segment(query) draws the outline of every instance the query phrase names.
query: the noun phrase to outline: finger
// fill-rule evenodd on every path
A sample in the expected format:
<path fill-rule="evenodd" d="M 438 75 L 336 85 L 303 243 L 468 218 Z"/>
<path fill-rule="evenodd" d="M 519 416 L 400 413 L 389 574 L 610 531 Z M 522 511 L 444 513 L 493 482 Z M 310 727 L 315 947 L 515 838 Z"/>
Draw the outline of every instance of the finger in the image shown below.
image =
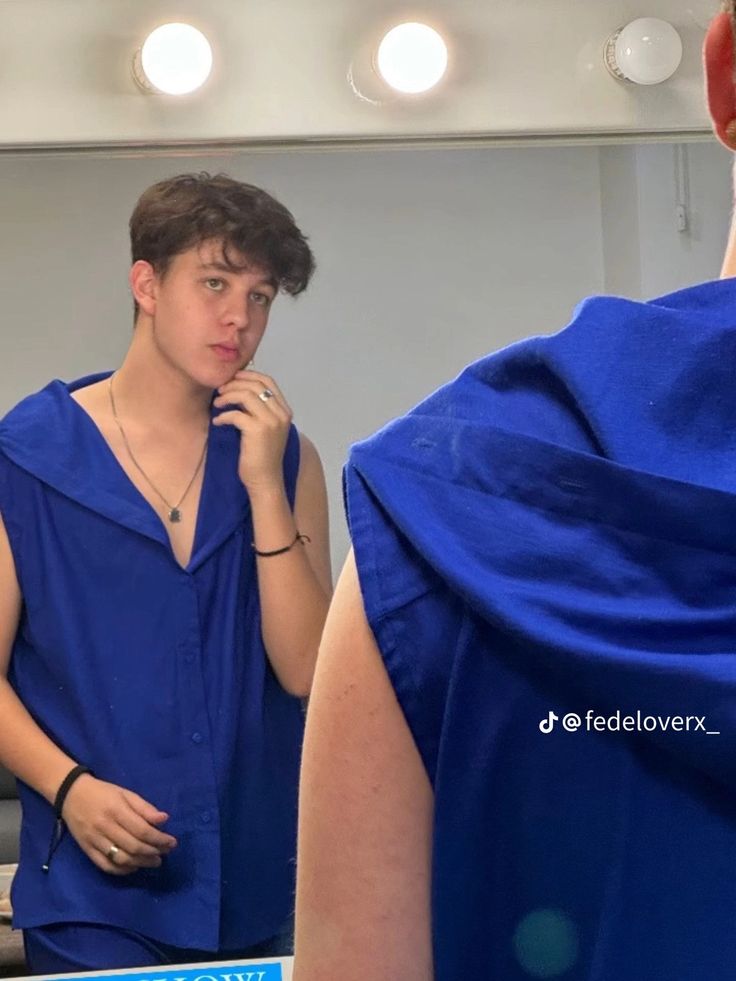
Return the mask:
<path fill-rule="evenodd" d="M 124 866 L 128 861 L 143 862 L 152 866 L 158 866 L 161 861 L 161 855 L 157 850 L 153 849 L 144 854 L 140 849 L 141 843 L 130 837 L 121 827 L 117 826 L 108 833 L 92 835 L 90 839 L 91 844 L 101 852 L 107 860 L 114 864 Z M 145 847 L 150 849 L 150 845 Z"/>
<path fill-rule="evenodd" d="M 112 858 L 108 857 L 108 854 L 96 847 L 85 847 L 85 852 L 95 865 L 104 872 L 117 876 L 126 875 L 137 870 L 140 866 L 134 864 L 122 850 L 118 850 L 117 854 Z"/>
<path fill-rule="evenodd" d="M 269 389 L 290 414 L 292 411 L 283 393 L 278 385 L 272 377 L 267 375 L 249 370 L 237 372 L 232 380 L 224 384 L 218 391 L 222 392 L 226 392 L 230 386 L 237 386 L 239 382 L 250 383 L 254 383 L 258 391 L 265 389 Z"/>
<path fill-rule="evenodd" d="M 261 373 L 257 373 L 249 370 L 236 373 L 236 374 L 229 382 L 222 386 L 221 390 L 229 386 L 237 385 L 240 382 L 255 384 L 259 389 L 268 389 L 278 398 L 280 402 L 288 408 L 288 403 L 282 391 L 279 386 L 272 377 Z"/>
<path fill-rule="evenodd" d="M 113 861 L 105 856 L 103 860 L 106 866 L 105 871 L 111 874 L 119 876 L 128 875 L 142 867 L 126 856 L 124 852 L 120 851 Z"/>
<path fill-rule="evenodd" d="M 130 809 L 116 815 L 117 819 L 123 822 L 126 829 L 137 838 L 158 848 L 162 847 L 171 848 L 177 846 L 177 839 L 166 831 L 160 830 L 155 826 L 163 823 L 169 819 L 168 813 L 159 810 L 132 791 L 123 791 L 123 799 Z"/>
<path fill-rule="evenodd" d="M 156 860 L 152 863 L 157 865 L 162 853 L 166 854 L 170 850 L 168 846 L 162 846 L 158 847 L 146 841 L 136 833 L 132 833 L 121 823 L 108 825 L 101 833 L 96 834 L 94 842 L 109 858 L 108 852 L 112 843 L 122 852 L 137 859 Z M 111 860 L 116 861 L 116 857 Z"/>
<path fill-rule="evenodd" d="M 291 408 L 278 384 L 271 378 L 264 376 L 264 387 L 271 391 L 279 402 L 291 416 L 293 414 Z"/>
<path fill-rule="evenodd" d="M 143 855 L 156 856 L 169 853 L 176 845 L 176 840 L 154 828 L 136 817 L 126 815 L 119 818 L 117 825 L 107 828 L 105 832 L 113 841 L 131 855 Z"/>
<path fill-rule="evenodd" d="M 238 405 L 245 411 L 255 416 L 266 418 L 271 414 L 283 422 L 289 422 L 291 418 L 290 411 L 282 405 L 278 397 L 273 393 L 263 396 L 268 390 L 259 385 L 250 387 L 242 386 L 216 397 L 213 401 L 213 405 L 218 408 L 223 408 L 233 405 Z"/>
<path fill-rule="evenodd" d="M 168 820 L 169 814 L 159 809 L 134 792 L 129 790 L 123 790 L 122 793 L 123 798 L 135 812 L 147 822 L 157 824 Z"/>
<path fill-rule="evenodd" d="M 134 869 L 130 869 L 113 866 L 111 862 L 96 849 L 92 848 L 89 850 L 85 849 L 85 853 L 90 860 L 102 871 L 106 873 L 118 876 L 129 874 L 130 871 L 134 871 Z"/>
<path fill-rule="evenodd" d="M 232 425 L 243 434 L 253 436 L 271 433 L 276 437 L 284 428 L 286 421 L 273 414 L 253 411 L 236 409 L 221 413 L 212 420 L 213 426 Z"/>
<path fill-rule="evenodd" d="M 232 425 L 236 428 L 243 434 L 248 433 L 250 421 L 250 416 L 244 412 L 239 410 L 234 410 L 221 413 L 211 421 L 214 426 Z"/>
<path fill-rule="evenodd" d="M 132 854 L 122 847 L 119 847 L 117 852 L 111 855 L 109 849 L 105 849 L 102 853 L 106 862 L 118 869 L 151 868 L 158 868 L 162 865 L 162 860 L 161 856 L 157 854 L 148 856 Z M 118 838 L 122 840 L 119 831 Z"/>

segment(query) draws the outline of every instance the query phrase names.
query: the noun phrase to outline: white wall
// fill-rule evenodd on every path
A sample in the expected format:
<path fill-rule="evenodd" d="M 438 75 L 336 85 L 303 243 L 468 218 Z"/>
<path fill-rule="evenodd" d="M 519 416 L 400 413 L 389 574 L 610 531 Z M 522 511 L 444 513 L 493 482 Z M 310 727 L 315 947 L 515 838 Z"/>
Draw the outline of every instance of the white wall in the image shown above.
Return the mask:
<path fill-rule="evenodd" d="M 181 171 L 206 167 L 263 185 L 285 201 L 310 237 L 320 265 L 312 288 L 295 302 L 284 296 L 277 302 L 257 366 L 275 375 L 294 407 L 299 425 L 316 441 L 325 462 L 332 505 L 333 554 L 338 567 L 347 548 L 340 493 L 340 470 L 349 444 L 407 408 L 454 374 L 468 361 L 527 334 L 553 331 L 564 325 L 580 296 L 603 288 L 599 151 L 593 148 L 238 154 L 225 158 L 0 158 L 0 288 L 5 317 L 0 336 L 0 412 L 54 376 L 69 379 L 120 363 L 130 335 L 131 312 L 127 291 L 127 219 L 139 192 L 154 180 Z"/>

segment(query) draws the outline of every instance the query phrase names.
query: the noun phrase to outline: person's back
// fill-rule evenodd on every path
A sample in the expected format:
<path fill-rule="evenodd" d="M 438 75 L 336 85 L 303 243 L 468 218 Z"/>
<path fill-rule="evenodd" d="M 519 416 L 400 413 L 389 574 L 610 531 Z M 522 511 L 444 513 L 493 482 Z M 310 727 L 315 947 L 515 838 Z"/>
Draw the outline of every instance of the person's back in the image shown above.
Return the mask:
<path fill-rule="evenodd" d="M 736 844 L 733 650 L 736 624 L 733 601 L 736 506 L 736 401 L 731 380 L 736 343 L 736 281 L 725 279 L 644 304 L 600 298 L 582 305 L 572 325 L 554 337 L 531 339 L 479 362 L 401 419 L 353 449 L 345 471 L 346 502 L 355 554 L 343 573 L 323 640 L 308 722 L 302 776 L 295 981 L 312 981 L 325 973 L 353 980 L 373 973 L 410 979 L 561 977 L 581 981 L 643 981 L 656 977 L 729 979 L 736 950 L 735 885 L 726 859 Z M 719 19 L 709 34 L 710 93 L 732 89 L 730 23 Z M 324 831 L 341 819 L 341 844 L 323 863 Z M 729 122 L 714 110 L 714 121 L 723 137 Z"/>
<path fill-rule="evenodd" d="M 736 931 L 731 915 L 736 889 L 722 859 L 736 844 L 733 645 L 736 611 L 733 605 L 736 511 L 735 437 L 722 421 L 736 412 L 727 353 L 735 348 L 736 281 L 707 284 L 645 305 L 601 298 L 585 303 L 573 324 L 555 337 L 534 339 L 483 360 L 397 422 L 353 450 L 346 469 L 346 500 L 366 616 L 434 791 L 432 893 L 435 971 L 440 979 L 458 976 L 642 978 L 663 974 L 712 977 Z M 651 355 L 667 346 L 666 364 Z"/>

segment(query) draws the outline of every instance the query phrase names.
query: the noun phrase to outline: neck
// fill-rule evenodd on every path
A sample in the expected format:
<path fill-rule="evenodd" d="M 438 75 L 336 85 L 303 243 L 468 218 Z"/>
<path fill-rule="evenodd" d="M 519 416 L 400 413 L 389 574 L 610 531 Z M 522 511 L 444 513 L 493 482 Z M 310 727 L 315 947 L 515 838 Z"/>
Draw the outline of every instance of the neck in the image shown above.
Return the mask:
<path fill-rule="evenodd" d="M 154 342 L 150 324 L 140 317 L 130 346 L 121 366 L 115 374 L 113 385 L 116 403 L 128 420 L 165 420 L 162 428 L 173 429 L 179 432 L 191 429 L 199 430 L 209 425 L 212 390 L 198 384 L 184 374 L 161 354 Z"/>
<path fill-rule="evenodd" d="M 721 271 L 721 278 L 725 278 L 736 277 L 736 213 L 732 222 L 727 246 Z"/>
<path fill-rule="evenodd" d="M 721 271 L 721 278 L 725 278 L 736 277 L 736 204 L 732 216 L 728 241 Z M 736 168 L 734 171 L 734 199 L 736 202 Z"/>

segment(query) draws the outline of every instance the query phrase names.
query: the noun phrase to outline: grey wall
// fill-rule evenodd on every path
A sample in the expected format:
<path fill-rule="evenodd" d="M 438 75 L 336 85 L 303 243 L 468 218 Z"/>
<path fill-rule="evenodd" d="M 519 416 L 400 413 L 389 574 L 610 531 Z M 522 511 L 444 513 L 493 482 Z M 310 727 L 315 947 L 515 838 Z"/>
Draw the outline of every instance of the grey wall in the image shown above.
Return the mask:
<path fill-rule="evenodd" d="M 733 190 L 731 173 L 734 157 L 713 140 L 703 144 L 623 146 L 605 147 L 600 150 L 604 280 L 606 292 L 642 297 L 654 297 L 688 285 L 718 277 L 727 237 Z M 679 229 L 676 210 L 679 203 L 685 207 L 686 229 Z"/>
<path fill-rule="evenodd" d="M 649 146 L 639 148 L 637 156 L 638 192 L 642 290 L 644 295 L 655 296 L 670 291 L 674 286 L 690 284 L 718 277 L 728 232 L 728 218 L 733 195 L 730 173 L 733 157 L 718 144 L 688 145 L 679 149 L 671 146 Z M 674 213 L 675 153 L 680 151 L 683 159 L 685 196 L 688 204 L 688 229 L 686 233 L 678 232 Z"/>
<path fill-rule="evenodd" d="M 729 156 L 711 144 L 691 147 L 692 231 L 683 237 L 674 230 L 673 201 L 667 191 L 673 150 L 667 146 L 285 153 L 240 153 L 225 157 L 49 157 L 0 159 L 0 287 L 5 322 L 0 330 L 0 413 L 53 377 L 68 379 L 119 364 L 131 333 L 131 309 L 127 289 L 127 219 L 140 190 L 163 176 L 189 169 L 221 170 L 264 186 L 284 200 L 310 236 L 320 266 L 312 288 L 298 300 L 278 299 L 257 365 L 275 376 L 295 409 L 297 424 L 315 440 L 325 464 L 331 500 L 334 563 L 338 568 L 348 546 L 340 499 L 340 470 L 348 447 L 458 372 L 465 363 L 520 337 L 560 329 L 583 294 L 604 290 L 644 296 L 717 275 L 727 226 Z"/>

